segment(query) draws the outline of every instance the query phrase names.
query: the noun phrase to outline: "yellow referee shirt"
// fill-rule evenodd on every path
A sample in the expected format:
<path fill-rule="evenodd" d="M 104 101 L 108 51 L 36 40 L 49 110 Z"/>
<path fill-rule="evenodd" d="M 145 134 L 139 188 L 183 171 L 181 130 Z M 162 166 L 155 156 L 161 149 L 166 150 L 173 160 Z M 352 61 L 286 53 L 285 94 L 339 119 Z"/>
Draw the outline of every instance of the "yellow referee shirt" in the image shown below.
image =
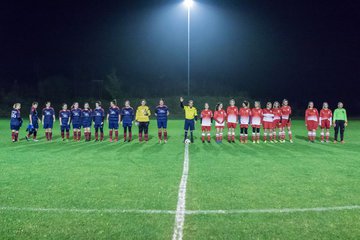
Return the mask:
<path fill-rule="evenodd" d="M 197 109 L 194 107 L 184 106 L 185 115 L 185 119 L 189 120 L 193 120 L 196 116 L 197 118 Z"/>

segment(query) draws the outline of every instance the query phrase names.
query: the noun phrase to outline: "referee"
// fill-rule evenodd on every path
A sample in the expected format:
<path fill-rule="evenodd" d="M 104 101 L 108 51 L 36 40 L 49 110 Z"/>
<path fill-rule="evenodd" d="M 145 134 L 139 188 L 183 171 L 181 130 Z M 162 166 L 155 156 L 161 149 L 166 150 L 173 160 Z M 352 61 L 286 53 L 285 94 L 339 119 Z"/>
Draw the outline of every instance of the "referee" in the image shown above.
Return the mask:
<path fill-rule="evenodd" d="M 348 123 L 346 110 L 343 107 L 343 103 L 341 102 L 338 103 L 338 107 L 334 112 L 333 117 L 334 131 L 335 129 L 334 143 L 337 143 L 338 139 L 338 134 L 340 130 L 340 137 L 341 143 L 344 143 L 344 135 L 345 127 L 346 127 Z"/>
<path fill-rule="evenodd" d="M 197 120 L 197 110 L 193 105 L 193 100 L 189 100 L 188 102 L 188 106 L 184 106 L 183 101 L 184 101 L 183 97 L 180 97 L 180 105 L 182 109 L 183 107 L 185 114 L 185 118 L 184 131 L 185 129 L 184 142 L 185 142 L 188 137 L 188 132 L 190 129 L 190 139 L 192 144 L 194 142 L 193 133 L 194 129 L 195 131 L 195 124 Z"/>

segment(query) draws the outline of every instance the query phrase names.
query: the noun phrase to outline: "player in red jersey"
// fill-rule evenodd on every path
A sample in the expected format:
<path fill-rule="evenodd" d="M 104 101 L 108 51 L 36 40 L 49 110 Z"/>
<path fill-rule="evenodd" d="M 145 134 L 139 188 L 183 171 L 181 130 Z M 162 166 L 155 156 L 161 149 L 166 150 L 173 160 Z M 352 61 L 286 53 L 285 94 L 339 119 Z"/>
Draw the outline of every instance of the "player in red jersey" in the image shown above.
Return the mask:
<path fill-rule="evenodd" d="M 229 106 L 228 107 L 226 112 L 227 114 L 227 118 L 228 136 L 228 140 L 229 144 L 231 142 L 235 143 L 235 130 L 237 126 L 238 118 L 238 109 L 235 105 L 235 100 L 233 99 L 231 99 L 229 103 L 231 105 Z"/>
<path fill-rule="evenodd" d="M 321 129 L 321 140 L 322 144 L 324 142 L 324 138 L 325 136 L 326 135 L 326 141 L 328 144 L 329 140 L 330 132 L 330 128 L 332 124 L 332 111 L 328 108 L 328 104 L 329 103 L 325 102 L 323 103 L 323 107 L 320 112 L 320 117 L 319 122 Z M 326 130 L 326 134 L 325 133 L 325 129 Z"/>
<path fill-rule="evenodd" d="M 310 142 L 314 142 L 316 137 L 316 131 L 318 127 L 319 119 L 319 114 L 317 109 L 315 107 L 314 109 L 314 104 L 313 102 L 309 102 L 308 107 L 305 113 L 305 119 L 306 123 L 305 124 L 307 128 L 308 132 L 308 138 Z"/>
<path fill-rule="evenodd" d="M 247 143 L 248 137 L 248 126 L 250 122 L 251 113 L 251 109 L 249 107 L 249 102 L 245 101 L 242 103 L 242 107 L 239 109 L 239 113 L 240 131 L 240 142 L 243 143 Z"/>
<path fill-rule="evenodd" d="M 226 112 L 221 108 L 223 108 L 223 104 L 222 103 L 218 103 L 216 106 L 216 111 L 214 112 L 214 116 L 216 131 L 216 141 L 217 143 L 221 143 L 222 142 L 223 134 L 223 130 L 225 125 L 225 121 L 227 116 Z"/>
<path fill-rule="evenodd" d="M 211 137 L 210 130 L 211 132 L 211 127 L 212 123 L 213 113 L 209 108 L 209 104 L 207 103 L 205 103 L 204 110 L 202 110 L 201 115 L 200 121 L 201 121 L 202 139 L 203 144 L 205 142 L 205 138 L 207 135 L 207 142 L 210 143 Z"/>
<path fill-rule="evenodd" d="M 263 116 L 262 121 L 264 132 L 263 139 L 265 144 L 267 141 L 267 137 L 269 134 L 270 140 L 270 142 L 274 143 L 273 142 L 273 131 L 274 115 L 272 109 L 272 103 L 267 101 L 266 108 L 263 109 Z"/>
<path fill-rule="evenodd" d="M 287 128 L 289 139 L 290 142 L 293 143 L 292 137 L 291 124 L 291 120 L 290 115 L 292 114 L 292 110 L 288 103 L 288 99 L 284 99 L 282 103 L 281 112 L 282 110 L 281 121 L 280 140 L 280 142 L 284 143 L 285 141 L 285 128 Z"/>
<path fill-rule="evenodd" d="M 276 131 L 278 128 L 280 132 L 281 126 L 281 119 L 282 111 L 281 111 L 279 102 L 275 101 L 273 105 L 274 122 L 273 125 L 273 141 L 276 142 L 277 142 L 277 131 Z"/>
<path fill-rule="evenodd" d="M 262 122 L 263 112 L 259 101 L 256 101 L 254 107 L 251 111 L 251 117 L 252 135 L 252 139 L 253 143 L 260 143 L 260 130 Z"/>

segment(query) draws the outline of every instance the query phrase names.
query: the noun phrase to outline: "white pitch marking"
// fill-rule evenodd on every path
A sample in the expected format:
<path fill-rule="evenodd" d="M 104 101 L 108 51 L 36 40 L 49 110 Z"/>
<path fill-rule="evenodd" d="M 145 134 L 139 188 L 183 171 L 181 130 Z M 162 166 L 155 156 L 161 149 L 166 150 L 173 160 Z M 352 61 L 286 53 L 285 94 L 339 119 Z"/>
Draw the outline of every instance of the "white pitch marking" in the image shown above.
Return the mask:
<path fill-rule="evenodd" d="M 183 228 L 185 219 L 186 211 L 186 195 L 187 181 L 189 169 L 189 144 L 185 144 L 185 151 L 184 156 L 183 171 L 179 188 L 178 199 L 178 200 L 175 219 L 175 223 L 173 235 L 173 240 L 182 240 L 183 234 Z"/>
<path fill-rule="evenodd" d="M 260 214 L 271 213 L 278 214 L 285 213 L 308 212 L 327 212 L 334 211 L 355 210 L 360 209 L 360 205 L 351 205 L 347 206 L 324 207 L 308 208 L 298 208 L 266 209 L 262 209 L 224 210 L 188 210 L 184 211 L 184 215 L 219 215 L 242 214 Z M 128 209 L 88 209 L 66 208 L 47 208 L 25 207 L 18 207 L 0 206 L 0 211 L 8 211 L 31 212 L 43 212 L 66 213 L 99 213 L 122 214 L 130 213 L 139 214 L 165 214 L 176 215 L 178 211 L 170 210 L 150 210 Z"/>
<path fill-rule="evenodd" d="M 10 207 L 0 206 L 0 211 L 14 211 L 35 212 L 45 212 L 66 213 L 104 213 L 117 214 L 126 213 L 153 214 L 175 214 L 176 212 L 172 210 L 150 210 L 128 209 L 89 209 L 67 208 L 45 208 L 27 207 L 23 208 L 19 207 Z"/>
<path fill-rule="evenodd" d="M 254 213 L 252 214 L 271 213 L 285 213 L 306 212 L 325 212 L 334 211 L 353 210 L 360 209 L 360 205 L 351 205 L 347 206 L 343 206 L 327 207 L 303 208 L 285 208 L 279 209 L 273 208 L 275 209 L 254 209 L 232 210 L 187 210 L 185 213 L 188 215 L 201 215 L 218 214 L 222 215 L 235 214 L 249 214 Z"/>

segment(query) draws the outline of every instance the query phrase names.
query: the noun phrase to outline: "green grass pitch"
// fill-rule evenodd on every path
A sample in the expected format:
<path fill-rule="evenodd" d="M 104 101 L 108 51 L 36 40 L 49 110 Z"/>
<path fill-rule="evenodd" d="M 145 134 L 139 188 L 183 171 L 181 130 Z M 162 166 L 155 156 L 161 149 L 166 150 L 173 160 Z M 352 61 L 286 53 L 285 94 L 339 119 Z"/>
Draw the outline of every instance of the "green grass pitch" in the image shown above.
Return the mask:
<path fill-rule="evenodd" d="M 0 239 L 171 239 L 175 221 L 174 213 L 141 213 L 136 210 L 176 210 L 178 194 L 184 159 L 184 147 L 182 143 L 183 121 L 173 119 L 169 123 L 169 141 L 166 145 L 157 143 L 157 131 L 155 121 L 150 124 L 150 142 L 140 144 L 136 139 L 131 143 L 64 142 L 60 140 L 58 127 L 54 129 L 54 142 L 45 142 L 42 129 L 39 134 L 40 142 L 27 142 L 23 139 L 25 132 L 23 127 L 20 135 L 22 139 L 19 143 L 12 143 L 8 120 L 0 120 Z M 257 212 L 262 209 L 295 209 L 360 205 L 360 121 L 352 121 L 346 131 L 346 145 L 336 144 L 307 143 L 306 138 L 307 133 L 302 121 L 293 121 L 294 143 L 274 144 L 232 144 L 200 143 L 200 130 L 196 131 L 196 142 L 189 147 L 190 164 L 186 197 L 186 210 L 256 210 L 252 212 L 221 214 L 189 214 L 185 216 L 184 239 L 360 239 L 360 208 L 332 211 L 287 212 Z M 135 212 L 120 212 L 123 210 L 135 210 Z"/>

